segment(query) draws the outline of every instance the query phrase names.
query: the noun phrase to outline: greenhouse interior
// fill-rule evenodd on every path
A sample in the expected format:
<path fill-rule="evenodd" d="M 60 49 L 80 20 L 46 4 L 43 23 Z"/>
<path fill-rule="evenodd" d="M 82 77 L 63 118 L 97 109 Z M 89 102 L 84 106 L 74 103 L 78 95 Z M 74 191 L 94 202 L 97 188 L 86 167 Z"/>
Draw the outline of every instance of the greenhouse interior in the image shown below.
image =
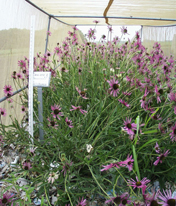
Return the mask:
<path fill-rule="evenodd" d="M 46 206 L 125 206 L 176 206 L 176 75 L 176 0 L 87 0 L 6 0 L 0 2 L 1 12 L 1 19 L 0 30 L 1 36 L 0 58 L 2 74 L 0 78 L 0 206 L 33 206 L 37 205 Z"/>

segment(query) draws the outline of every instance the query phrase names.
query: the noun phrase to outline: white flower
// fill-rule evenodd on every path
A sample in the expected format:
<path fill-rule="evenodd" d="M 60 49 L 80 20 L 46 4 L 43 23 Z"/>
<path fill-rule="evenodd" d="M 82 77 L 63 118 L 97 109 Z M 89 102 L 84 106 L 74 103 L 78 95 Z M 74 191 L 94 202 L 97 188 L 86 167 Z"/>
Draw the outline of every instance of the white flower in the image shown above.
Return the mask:
<path fill-rule="evenodd" d="M 49 174 L 48 183 L 50 183 L 50 182 L 52 183 L 56 180 L 54 179 L 58 179 L 58 175 L 59 177 L 58 172 L 56 173 L 53 172 Z"/>
<path fill-rule="evenodd" d="M 115 76 L 120 77 L 122 76 L 122 74 L 118 74 Z"/>
<path fill-rule="evenodd" d="M 114 72 L 116 71 L 112 68 L 110 68 L 111 73 L 112 72 Z"/>
<path fill-rule="evenodd" d="M 90 153 L 91 152 L 93 148 L 91 144 L 86 144 L 86 148 L 88 153 Z"/>

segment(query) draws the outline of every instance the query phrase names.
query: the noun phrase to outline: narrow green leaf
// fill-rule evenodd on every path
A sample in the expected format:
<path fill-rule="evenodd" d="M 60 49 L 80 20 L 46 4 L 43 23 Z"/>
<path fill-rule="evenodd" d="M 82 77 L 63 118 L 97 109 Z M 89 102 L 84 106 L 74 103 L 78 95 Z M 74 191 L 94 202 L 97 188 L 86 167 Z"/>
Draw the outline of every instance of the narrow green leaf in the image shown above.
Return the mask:
<path fill-rule="evenodd" d="M 135 147 L 136 146 L 132 145 L 133 154 L 134 162 L 134 168 L 135 172 L 137 172 L 138 178 L 140 181 L 140 176 L 138 164 L 136 151 L 135 148 Z"/>
<path fill-rule="evenodd" d="M 155 112 L 150 116 L 145 124 L 145 128 L 144 126 L 145 129 L 147 125 L 151 118 L 152 117 L 156 114 L 159 109 L 158 107 Z"/>
<path fill-rule="evenodd" d="M 143 148 L 147 146 L 147 145 L 151 143 L 156 142 L 159 140 L 157 139 L 152 139 L 150 140 L 144 144 L 139 148 L 137 152 L 138 152 Z"/>
<path fill-rule="evenodd" d="M 156 130 L 144 131 L 143 132 L 144 134 L 148 134 L 157 133 L 158 132 L 157 128 Z"/>

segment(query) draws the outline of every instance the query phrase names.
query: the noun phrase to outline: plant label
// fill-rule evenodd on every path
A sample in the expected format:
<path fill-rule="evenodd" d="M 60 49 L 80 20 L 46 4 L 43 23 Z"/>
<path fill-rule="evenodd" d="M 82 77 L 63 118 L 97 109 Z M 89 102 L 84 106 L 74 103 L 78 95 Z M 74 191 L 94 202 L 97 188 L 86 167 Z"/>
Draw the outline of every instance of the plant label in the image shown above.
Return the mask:
<path fill-rule="evenodd" d="M 33 85 L 35 87 L 49 87 L 51 75 L 51 72 L 34 72 Z"/>

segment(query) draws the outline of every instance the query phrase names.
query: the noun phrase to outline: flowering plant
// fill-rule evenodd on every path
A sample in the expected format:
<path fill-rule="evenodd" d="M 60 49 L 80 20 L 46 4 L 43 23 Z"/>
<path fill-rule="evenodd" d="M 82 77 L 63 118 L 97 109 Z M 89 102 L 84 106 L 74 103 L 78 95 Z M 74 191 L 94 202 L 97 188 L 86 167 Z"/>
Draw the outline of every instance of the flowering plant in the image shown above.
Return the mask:
<path fill-rule="evenodd" d="M 139 194 L 142 202 L 150 206 L 150 201 L 159 201 L 154 197 L 149 200 L 146 189 L 148 182 L 152 183 L 157 179 L 160 183 L 160 187 L 164 188 L 164 181 L 175 181 L 175 173 L 173 161 L 175 154 L 174 146 L 176 133 L 175 118 L 175 101 L 174 97 L 176 93 L 173 81 L 170 77 L 175 68 L 175 62 L 172 56 L 164 56 L 159 44 L 155 44 L 153 49 L 149 54 L 143 45 L 138 35 L 135 41 L 122 44 L 115 40 L 102 43 L 89 42 L 79 45 L 74 28 L 62 45 L 55 48 L 53 54 L 49 51 L 43 55 L 39 54 L 35 57 L 34 66 L 34 71 L 51 71 L 52 76 L 49 88 L 43 88 L 43 120 L 44 141 L 40 143 L 38 130 L 41 126 L 36 114 L 35 116 L 33 147 L 36 148 L 32 157 L 27 152 L 25 163 L 19 163 L 21 173 L 27 175 L 33 186 L 40 185 L 37 195 L 41 197 L 44 193 L 47 198 L 53 185 L 57 194 L 57 204 L 86 205 L 86 201 L 92 201 L 99 193 L 107 204 L 111 202 L 118 205 L 136 204 L 135 199 L 139 201 Z M 26 137 L 28 133 L 22 123 L 27 122 L 27 93 L 24 92 L 21 98 L 23 111 L 25 115 L 21 123 L 14 120 L 8 131 L 1 125 L 1 133 L 9 143 L 17 144 L 29 150 L 32 144 L 31 139 Z M 12 78 L 19 83 L 22 78 L 23 84 L 28 82 L 28 59 L 19 61 L 20 72 L 14 72 Z M 36 88 L 34 91 L 34 114 L 37 113 L 38 104 Z M 12 87 L 7 84 L 4 88 L 5 95 L 12 93 Z M 168 149 L 164 154 L 156 154 L 155 150 L 156 144 L 161 150 Z M 96 31 L 91 29 L 88 33 L 89 40 L 93 39 Z M 169 192 L 166 198 L 160 193 L 160 199 L 164 201 L 171 196 Z M 2 121 L 7 112 L 0 108 Z M 127 28 L 123 27 L 122 34 L 127 34 Z M 142 193 L 136 193 L 137 189 L 141 189 Z M 112 190 L 112 197 L 108 194 Z M 54 161 L 56 165 L 52 167 Z"/>

